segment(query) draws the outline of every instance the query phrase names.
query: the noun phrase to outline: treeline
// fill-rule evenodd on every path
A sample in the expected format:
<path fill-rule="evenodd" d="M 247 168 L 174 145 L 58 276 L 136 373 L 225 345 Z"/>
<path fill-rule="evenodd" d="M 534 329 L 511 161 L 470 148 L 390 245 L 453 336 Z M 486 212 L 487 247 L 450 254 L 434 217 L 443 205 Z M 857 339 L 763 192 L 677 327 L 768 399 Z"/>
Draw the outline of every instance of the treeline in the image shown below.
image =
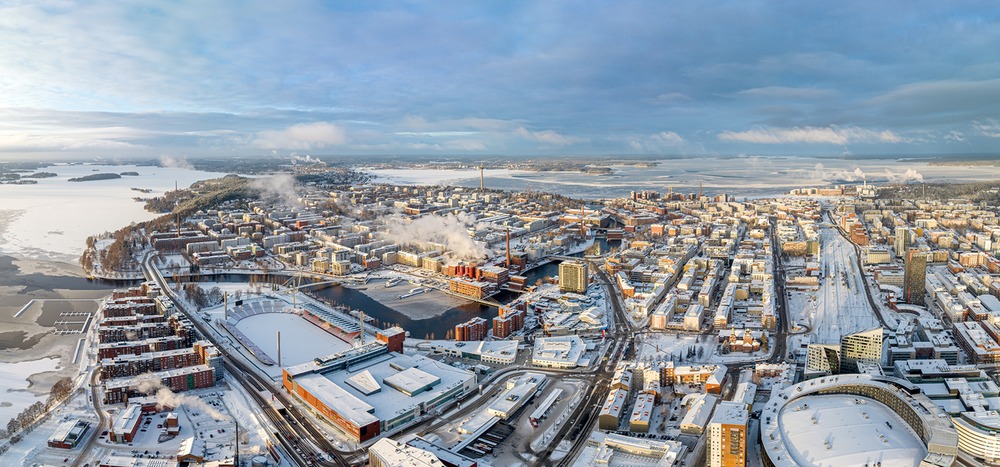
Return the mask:
<path fill-rule="evenodd" d="M 57 405 L 70 396 L 73 389 L 73 384 L 72 379 L 68 377 L 64 377 L 56 382 L 53 386 L 47 399 L 44 403 L 40 401 L 36 402 L 25 409 L 15 417 L 9 420 L 5 427 L 0 427 L 0 439 L 2 439 L 10 437 L 13 444 L 21 440 L 18 434 L 24 431 L 29 431 L 34 428 L 36 422 L 49 410 Z"/>

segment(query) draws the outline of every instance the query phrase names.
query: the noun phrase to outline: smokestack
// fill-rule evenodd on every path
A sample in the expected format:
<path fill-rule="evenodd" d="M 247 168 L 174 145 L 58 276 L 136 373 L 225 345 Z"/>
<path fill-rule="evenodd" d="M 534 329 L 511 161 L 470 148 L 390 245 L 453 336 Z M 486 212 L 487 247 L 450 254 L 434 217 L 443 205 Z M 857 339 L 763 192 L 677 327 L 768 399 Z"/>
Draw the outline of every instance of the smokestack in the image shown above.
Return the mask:
<path fill-rule="evenodd" d="M 179 214 L 175 214 L 176 225 L 177 231 L 177 237 L 179 238 L 181 235 L 181 224 L 179 218 Z"/>
<path fill-rule="evenodd" d="M 511 266 L 511 261 L 510 238 L 510 230 L 508 225 L 506 232 L 506 266 L 509 270 Z"/>
<path fill-rule="evenodd" d="M 480 172 L 480 191 L 484 193 L 484 166 L 480 164 L 479 168 Z"/>
<path fill-rule="evenodd" d="M 585 238 L 584 226 L 585 210 L 585 204 L 582 204 L 581 207 L 580 231 L 581 240 Z"/>
<path fill-rule="evenodd" d="M 277 359 L 277 363 L 280 368 L 282 366 L 281 343 L 281 337 L 280 330 L 279 330 L 277 331 L 276 332 L 276 337 Z"/>
<path fill-rule="evenodd" d="M 699 192 L 698 196 L 699 200 L 701 199 L 703 195 L 703 191 L 702 187 L 703 183 L 701 182 L 699 182 Z"/>

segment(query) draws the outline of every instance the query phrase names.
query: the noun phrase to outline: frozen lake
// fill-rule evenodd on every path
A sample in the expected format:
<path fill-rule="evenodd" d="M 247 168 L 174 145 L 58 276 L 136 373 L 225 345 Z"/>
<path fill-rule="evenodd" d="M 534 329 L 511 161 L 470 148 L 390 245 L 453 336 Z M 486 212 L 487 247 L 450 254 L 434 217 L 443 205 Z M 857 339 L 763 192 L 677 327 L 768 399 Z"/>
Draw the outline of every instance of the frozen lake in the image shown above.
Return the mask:
<path fill-rule="evenodd" d="M 57 173 L 57 177 L 37 179 L 37 184 L 18 185 L 0 184 L 0 252 L 22 257 L 50 259 L 75 263 L 85 248 L 85 241 L 88 236 L 116 230 L 131 223 L 153 219 L 158 215 L 145 211 L 141 202 L 133 201 L 133 197 L 154 197 L 174 189 L 175 181 L 180 188 L 186 188 L 196 181 L 221 177 L 225 174 L 177 168 L 123 165 L 63 165 L 51 165 L 38 171 Z M 78 182 L 68 182 L 69 178 L 102 173 L 119 173 L 127 171 L 139 172 L 139 176 L 123 176 L 119 179 Z M 152 190 L 149 194 L 131 190 L 132 187 Z"/>
<path fill-rule="evenodd" d="M 34 374 L 57 370 L 59 358 L 45 358 L 38 360 L 14 363 L 8 363 L 0 362 L 0 423 L 5 426 L 8 421 L 29 406 L 39 401 L 44 402 L 47 396 L 36 396 L 27 390 L 29 386 L 28 377 Z"/>
<path fill-rule="evenodd" d="M 855 159 L 823 157 L 755 156 L 707 156 L 656 161 L 656 167 L 639 167 L 627 165 L 612 165 L 613 173 L 609 175 L 595 175 L 576 172 L 537 172 L 517 170 L 485 170 L 485 186 L 497 189 L 545 191 L 582 199 L 614 198 L 627 196 L 631 191 L 648 190 L 667 192 L 669 187 L 678 192 L 697 193 L 700 182 L 706 194 L 726 193 L 737 196 L 759 197 L 783 194 L 792 188 L 850 184 L 859 184 L 864 180 L 875 183 L 924 181 L 935 182 L 979 181 L 1000 178 L 1000 167 L 964 166 L 931 166 L 929 161 L 885 158 Z M 444 184 L 468 187 L 479 187 L 479 171 L 475 169 L 450 170 L 436 169 L 373 169 L 357 168 L 373 175 L 376 182 L 406 185 L 419 184 Z"/>

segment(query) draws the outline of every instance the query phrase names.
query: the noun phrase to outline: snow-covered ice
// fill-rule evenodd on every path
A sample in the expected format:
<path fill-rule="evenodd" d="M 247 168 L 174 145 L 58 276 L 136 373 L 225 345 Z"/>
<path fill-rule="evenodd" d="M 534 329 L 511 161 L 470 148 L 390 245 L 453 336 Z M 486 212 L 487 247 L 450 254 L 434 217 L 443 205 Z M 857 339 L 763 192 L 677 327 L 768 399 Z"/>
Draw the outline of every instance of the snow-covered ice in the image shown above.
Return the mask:
<path fill-rule="evenodd" d="M 45 358 L 37 360 L 15 363 L 0 362 L 0 422 L 5 426 L 8 421 L 29 406 L 39 401 L 45 402 L 46 396 L 37 396 L 27 390 L 29 386 L 28 377 L 34 374 L 56 370 L 59 363 L 59 358 Z"/>

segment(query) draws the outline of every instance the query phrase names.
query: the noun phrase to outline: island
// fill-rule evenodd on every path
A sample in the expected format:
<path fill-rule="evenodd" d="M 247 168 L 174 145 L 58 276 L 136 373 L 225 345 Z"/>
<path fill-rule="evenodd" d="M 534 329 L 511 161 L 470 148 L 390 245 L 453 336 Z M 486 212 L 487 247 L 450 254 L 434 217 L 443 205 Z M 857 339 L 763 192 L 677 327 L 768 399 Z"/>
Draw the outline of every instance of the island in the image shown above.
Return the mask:
<path fill-rule="evenodd" d="M 139 176 L 140 174 L 138 172 L 134 171 L 127 171 L 119 173 L 122 176 Z"/>
<path fill-rule="evenodd" d="M 98 173 L 79 177 L 71 178 L 67 181 L 74 182 L 92 181 L 101 180 L 119 179 L 123 177 L 118 174 L 114 173 Z"/>

